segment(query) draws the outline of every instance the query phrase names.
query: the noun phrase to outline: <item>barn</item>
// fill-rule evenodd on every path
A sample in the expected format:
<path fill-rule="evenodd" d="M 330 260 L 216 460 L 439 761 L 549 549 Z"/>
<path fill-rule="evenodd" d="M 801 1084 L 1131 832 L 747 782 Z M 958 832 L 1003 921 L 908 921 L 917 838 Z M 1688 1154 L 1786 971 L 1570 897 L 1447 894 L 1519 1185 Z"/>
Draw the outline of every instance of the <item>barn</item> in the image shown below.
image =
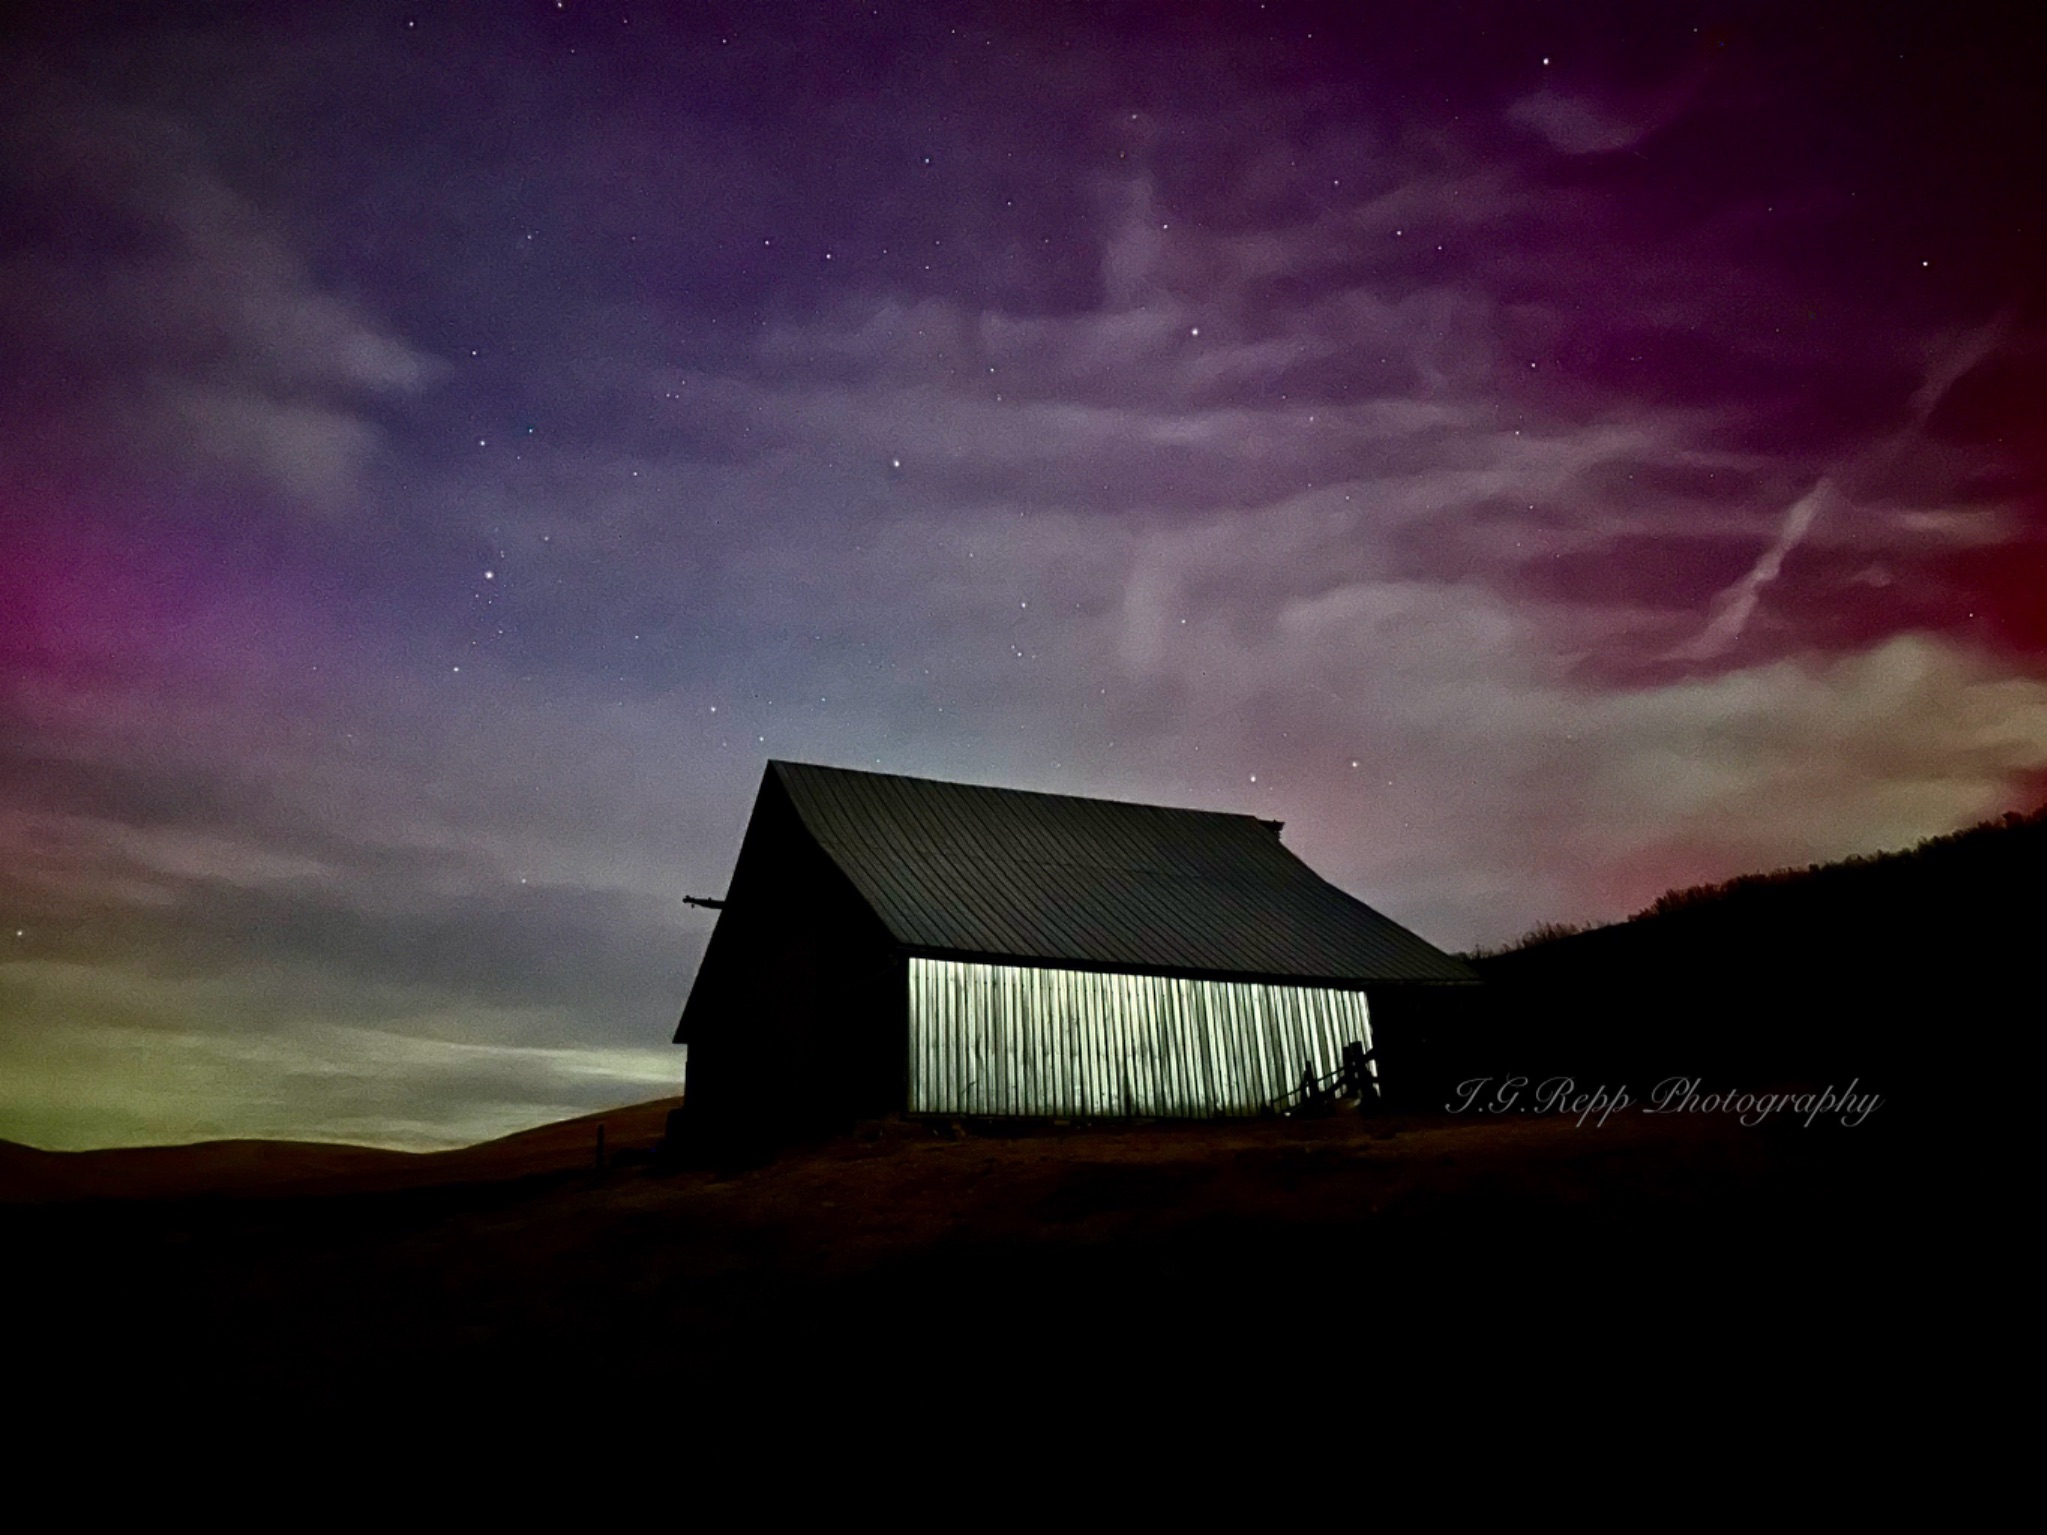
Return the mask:
<path fill-rule="evenodd" d="M 890 1113 L 967 1116 L 1200 1118 L 1257 1114 L 1287 1100 L 1304 1076 L 1335 1073 L 1346 1043 L 1362 1043 L 1383 1083 L 1399 1075 L 1403 1052 L 1374 1032 L 1375 1019 L 1426 993 L 1474 984 L 1472 970 L 1319 877 L 1281 843 L 1281 823 L 1238 814 L 1181 809 L 770 761 L 723 902 L 707 949 L 674 1038 L 687 1046 L 686 1119 L 697 1131 L 802 1131 Z"/>

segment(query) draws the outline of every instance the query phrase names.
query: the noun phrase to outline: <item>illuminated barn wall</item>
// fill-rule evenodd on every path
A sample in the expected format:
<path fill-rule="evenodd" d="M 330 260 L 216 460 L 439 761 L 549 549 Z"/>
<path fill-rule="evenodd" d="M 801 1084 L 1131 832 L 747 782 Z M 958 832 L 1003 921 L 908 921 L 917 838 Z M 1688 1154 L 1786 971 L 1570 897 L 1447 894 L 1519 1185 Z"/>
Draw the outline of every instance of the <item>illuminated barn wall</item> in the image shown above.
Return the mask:
<path fill-rule="evenodd" d="M 1368 1004 L 1362 991 L 912 958 L 909 962 L 909 1108 L 914 1113 L 993 1115 L 1207 1117 L 1255 1114 L 1298 1086 L 1305 1066 L 1322 1076 L 1336 1070 L 1344 1042 L 1372 1043 Z"/>

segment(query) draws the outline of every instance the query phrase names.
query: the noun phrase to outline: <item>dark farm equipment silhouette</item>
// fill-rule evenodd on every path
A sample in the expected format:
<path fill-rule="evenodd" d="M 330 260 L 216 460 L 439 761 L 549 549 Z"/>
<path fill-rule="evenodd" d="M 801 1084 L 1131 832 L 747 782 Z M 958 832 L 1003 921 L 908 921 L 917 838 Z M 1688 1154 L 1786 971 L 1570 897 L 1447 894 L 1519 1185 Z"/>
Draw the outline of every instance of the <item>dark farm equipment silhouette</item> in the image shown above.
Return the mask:
<path fill-rule="evenodd" d="M 1375 1070 L 1376 1048 L 1369 1049 L 1359 1040 L 1343 1045 L 1339 1062 L 1334 1071 L 1318 1074 L 1312 1065 L 1304 1067 L 1300 1083 L 1272 1100 L 1269 1107 L 1275 1112 L 1288 1116 L 1330 1114 L 1347 1101 L 1354 1101 L 1359 1113 L 1372 1113 L 1380 1104 L 1380 1092 Z"/>

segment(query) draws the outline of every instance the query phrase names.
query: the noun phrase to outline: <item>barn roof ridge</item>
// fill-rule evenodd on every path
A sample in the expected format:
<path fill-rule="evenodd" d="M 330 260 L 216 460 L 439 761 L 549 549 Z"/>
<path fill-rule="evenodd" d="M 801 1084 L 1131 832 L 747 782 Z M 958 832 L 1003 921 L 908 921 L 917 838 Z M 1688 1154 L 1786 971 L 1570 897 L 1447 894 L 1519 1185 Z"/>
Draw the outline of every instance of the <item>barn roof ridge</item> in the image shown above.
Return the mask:
<path fill-rule="evenodd" d="M 766 762 L 769 769 L 795 769 L 799 771 L 873 779 L 887 779 L 920 786 L 933 786 L 1009 796 L 1022 796 L 1161 812 L 1178 815 L 1213 817 L 1249 822 L 1271 829 L 1285 824 L 1247 812 L 1209 809 L 1204 807 L 1167 805 L 1112 796 L 1078 794 L 908 774 L 773 757 Z"/>

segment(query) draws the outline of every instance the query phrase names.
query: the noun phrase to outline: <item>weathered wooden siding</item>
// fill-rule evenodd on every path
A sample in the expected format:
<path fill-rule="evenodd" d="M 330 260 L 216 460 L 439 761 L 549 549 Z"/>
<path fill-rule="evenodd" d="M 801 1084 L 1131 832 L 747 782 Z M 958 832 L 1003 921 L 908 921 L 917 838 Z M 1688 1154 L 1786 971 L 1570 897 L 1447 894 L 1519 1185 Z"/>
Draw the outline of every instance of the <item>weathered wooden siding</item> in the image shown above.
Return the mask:
<path fill-rule="evenodd" d="M 1253 1114 L 1298 1085 L 1305 1065 L 1322 1074 L 1335 1070 L 1345 1041 L 1372 1042 L 1366 997 L 1361 991 L 1040 968 L 914 958 L 909 961 L 909 1107 L 912 1112 L 992 1115 L 1204 1117 Z"/>

